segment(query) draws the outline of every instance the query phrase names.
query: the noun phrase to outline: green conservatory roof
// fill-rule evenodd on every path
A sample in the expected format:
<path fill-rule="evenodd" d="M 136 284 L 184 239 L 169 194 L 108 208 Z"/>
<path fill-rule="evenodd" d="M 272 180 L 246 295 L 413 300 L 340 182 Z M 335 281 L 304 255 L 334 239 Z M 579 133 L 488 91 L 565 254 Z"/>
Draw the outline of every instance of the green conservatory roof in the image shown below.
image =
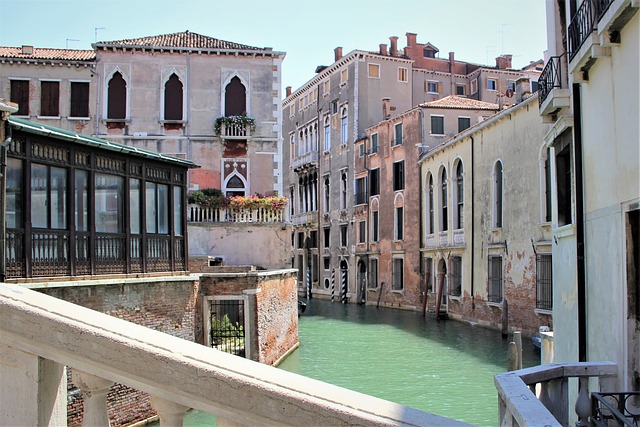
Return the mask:
<path fill-rule="evenodd" d="M 143 157 L 154 160 L 170 163 L 188 168 L 198 168 L 200 166 L 188 160 L 178 158 L 106 140 L 91 136 L 76 133 L 51 126 L 16 117 L 10 116 L 8 121 L 13 128 L 19 130 L 34 134 L 51 137 L 57 139 L 72 142 L 83 145 L 118 152 L 135 156 Z"/>

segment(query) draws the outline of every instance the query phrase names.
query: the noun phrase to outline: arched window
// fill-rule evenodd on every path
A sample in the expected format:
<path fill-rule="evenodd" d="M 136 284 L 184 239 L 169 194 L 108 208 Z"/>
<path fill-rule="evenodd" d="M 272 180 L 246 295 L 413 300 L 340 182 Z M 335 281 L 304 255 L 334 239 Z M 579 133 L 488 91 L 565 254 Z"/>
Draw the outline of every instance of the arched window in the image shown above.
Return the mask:
<path fill-rule="evenodd" d="M 183 84 L 175 73 L 170 76 L 170 77 L 165 84 L 164 95 L 164 120 L 177 120 L 179 121 L 183 119 Z"/>
<path fill-rule="evenodd" d="M 428 218 L 428 231 L 427 229 L 428 234 L 433 234 L 435 230 L 434 229 L 434 195 L 433 180 L 433 176 L 429 173 L 428 180 L 428 205 L 427 209 L 429 217 Z"/>
<path fill-rule="evenodd" d="M 239 116 L 247 113 L 246 102 L 246 89 L 239 78 L 235 75 L 225 88 L 225 116 Z"/>
<path fill-rule="evenodd" d="M 327 115 L 324 120 L 324 151 L 329 151 L 331 146 L 331 136 L 330 121 L 330 117 Z"/>
<path fill-rule="evenodd" d="M 327 213 L 330 211 L 330 181 L 329 176 L 325 176 L 324 181 L 324 204 L 323 209 L 324 207 L 324 212 Z"/>
<path fill-rule="evenodd" d="M 455 229 L 462 229 L 464 226 L 464 214 L 463 210 L 464 204 L 464 193 L 463 172 L 463 168 L 462 161 L 459 160 L 456 167 L 455 176 L 456 183 L 455 196 Z"/>
<path fill-rule="evenodd" d="M 115 72 L 109 81 L 108 85 L 107 116 L 108 119 L 126 119 L 126 109 L 127 95 L 126 82 L 120 72 Z"/>
<path fill-rule="evenodd" d="M 344 171 L 341 176 L 341 188 L 340 205 L 340 209 L 344 209 L 343 210 L 347 208 L 347 173 L 348 172 Z"/>
<path fill-rule="evenodd" d="M 448 197 L 447 180 L 446 169 L 443 166 L 440 179 L 441 197 L 441 231 L 448 231 Z"/>
<path fill-rule="evenodd" d="M 404 240 L 404 199 L 402 193 L 397 193 L 394 202 L 394 240 Z"/>
<path fill-rule="evenodd" d="M 225 196 L 245 196 L 246 194 L 245 184 L 243 180 L 237 175 L 232 175 L 227 181 L 225 185 Z"/>
<path fill-rule="evenodd" d="M 348 111 L 346 107 L 344 107 L 341 111 L 341 143 L 345 145 L 348 141 Z"/>
<path fill-rule="evenodd" d="M 493 194 L 494 204 L 493 217 L 494 219 L 493 224 L 495 228 L 501 228 L 503 225 L 503 166 L 501 162 L 497 161 L 494 167 L 494 189 Z"/>

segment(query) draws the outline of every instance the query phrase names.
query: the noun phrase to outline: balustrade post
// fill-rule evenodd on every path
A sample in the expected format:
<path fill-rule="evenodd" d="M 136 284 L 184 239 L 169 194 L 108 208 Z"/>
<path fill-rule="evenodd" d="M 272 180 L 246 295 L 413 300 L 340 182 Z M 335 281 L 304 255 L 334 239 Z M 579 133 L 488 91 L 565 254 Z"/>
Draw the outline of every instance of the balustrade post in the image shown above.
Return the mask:
<path fill-rule="evenodd" d="M 186 412 L 189 408 L 185 406 L 156 396 L 150 395 L 149 397 L 152 407 L 157 411 L 159 418 L 161 427 L 183 427 L 183 419 Z"/>
<path fill-rule="evenodd" d="M 107 394 L 114 381 L 108 380 L 73 368 L 72 373 L 73 383 L 81 389 L 84 402 L 83 423 L 83 427 L 104 426 L 110 426 L 107 408 Z"/>
<path fill-rule="evenodd" d="M 576 423 L 576 427 L 586 427 L 589 425 L 588 420 L 591 410 L 591 406 L 589 396 L 588 385 L 589 377 L 579 377 L 579 391 L 575 406 L 575 411 L 578 417 L 578 421 Z"/>

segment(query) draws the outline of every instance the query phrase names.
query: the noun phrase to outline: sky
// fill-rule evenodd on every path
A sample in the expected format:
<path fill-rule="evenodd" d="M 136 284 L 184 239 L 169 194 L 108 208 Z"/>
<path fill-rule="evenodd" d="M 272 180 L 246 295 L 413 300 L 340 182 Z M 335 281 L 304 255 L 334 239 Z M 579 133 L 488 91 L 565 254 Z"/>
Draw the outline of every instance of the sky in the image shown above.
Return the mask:
<path fill-rule="evenodd" d="M 36 47 L 90 49 L 92 42 L 117 40 L 189 31 L 227 41 L 260 47 L 271 47 L 275 51 L 286 53 L 282 71 L 282 90 L 288 86 L 297 89 L 314 76 L 317 65 L 329 65 L 334 62 L 334 47 L 342 47 L 344 55 L 353 50 L 378 51 L 380 43 L 389 44 L 389 36 L 399 36 L 398 48 L 406 47 L 406 32 L 417 33 L 417 43 L 431 43 L 440 50 L 439 57 L 448 58 L 448 52 L 454 52 L 457 60 L 495 66 L 495 57 L 503 53 L 513 55 L 513 68 L 520 68 L 532 61 L 542 59 L 546 43 L 545 4 L 544 0 L 404 0 L 396 2 L 392 0 L 244 0 L 238 1 L 194 0 L 0 0 L 0 46 L 32 45 Z"/>

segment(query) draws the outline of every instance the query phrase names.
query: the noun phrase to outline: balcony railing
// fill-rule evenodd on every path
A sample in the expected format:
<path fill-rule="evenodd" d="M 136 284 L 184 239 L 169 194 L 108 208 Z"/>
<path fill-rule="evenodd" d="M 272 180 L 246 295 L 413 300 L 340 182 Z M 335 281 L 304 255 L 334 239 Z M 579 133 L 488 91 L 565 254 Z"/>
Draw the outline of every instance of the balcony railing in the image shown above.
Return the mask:
<path fill-rule="evenodd" d="M 276 209 L 260 208 L 251 210 L 247 209 L 213 208 L 206 208 L 196 204 L 191 204 L 188 208 L 188 222 L 195 223 L 281 223 L 286 221 L 286 209 Z"/>
<path fill-rule="evenodd" d="M 318 211 L 311 211 L 309 212 L 304 212 L 298 213 L 292 216 L 292 222 L 294 225 L 298 225 L 313 224 L 317 223 L 318 219 Z"/>
<path fill-rule="evenodd" d="M 317 167 L 318 163 L 318 155 L 317 151 L 310 151 L 293 159 L 291 166 L 296 171 L 305 167 L 310 167 L 314 166 Z"/>
<path fill-rule="evenodd" d="M 227 124 L 223 123 L 220 128 L 220 132 L 219 136 L 223 139 L 228 140 L 232 140 L 237 139 L 241 140 L 250 138 L 251 134 L 251 126 L 246 124 Z"/>
<path fill-rule="evenodd" d="M 591 410 L 588 387 L 590 378 L 599 378 L 599 391 L 610 391 L 617 374 L 617 365 L 611 362 L 585 362 L 581 363 L 549 364 L 496 375 L 494 382 L 498 392 L 499 408 L 499 425 L 522 426 L 542 425 L 547 426 L 569 426 L 569 412 L 574 409 L 578 419 L 577 425 L 587 426 Z M 569 378 L 578 378 L 579 389 L 575 403 L 569 401 Z"/>
<path fill-rule="evenodd" d="M 592 424 L 598 427 L 607 427 L 612 424 L 612 420 L 617 425 L 622 425 L 631 427 L 640 425 L 640 409 L 637 402 L 640 401 L 640 392 L 612 393 L 599 393 L 593 392 L 591 398 L 592 407 L 591 412 L 591 420 Z"/>
<path fill-rule="evenodd" d="M 538 82 L 538 97 L 539 105 L 542 106 L 542 105 L 554 88 L 567 88 L 568 82 L 561 77 L 563 77 L 562 72 L 563 66 L 562 61 L 564 55 L 550 57 L 548 62 L 539 77 Z"/>
<path fill-rule="evenodd" d="M 594 4 L 592 0 L 584 0 L 572 18 L 568 28 L 568 51 L 570 60 L 572 60 L 580 49 L 582 45 L 595 29 L 596 23 L 596 17 Z"/>
<path fill-rule="evenodd" d="M 322 425 L 413 426 L 424 425 L 463 426 L 463 423 L 314 380 L 137 325 L 31 290 L 14 285 L 0 284 L 0 373 L 4 381 L 11 381 L 11 387 L 3 387 L 0 396 L 0 425 L 49 425 L 66 425 L 67 395 L 65 365 L 72 369 L 75 384 L 84 392 L 84 425 L 109 425 L 106 401 L 110 386 L 115 382 L 150 394 L 150 401 L 159 415 L 161 426 L 182 425 L 183 414 L 189 407 L 216 415 L 220 425 L 259 425 L 263 426 Z"/>

